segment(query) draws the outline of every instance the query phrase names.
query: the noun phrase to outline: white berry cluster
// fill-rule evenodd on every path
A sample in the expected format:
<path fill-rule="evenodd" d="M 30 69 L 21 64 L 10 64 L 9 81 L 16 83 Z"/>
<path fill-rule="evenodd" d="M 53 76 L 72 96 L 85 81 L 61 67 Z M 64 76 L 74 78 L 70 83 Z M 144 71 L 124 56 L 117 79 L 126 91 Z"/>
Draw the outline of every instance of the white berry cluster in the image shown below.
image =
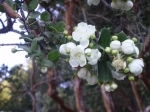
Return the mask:
<path fill-rule="evenodd" d="M 111 7 L 115 9 L 119 9 L 127 11 L 131 9 L 133 6 L 133 2 L 129 0 L 125 1 L 121 0 L 113 0 L 111 3 Z"/>
<path fill-rule="evenodd" d="M 59 51 L 60 53 L 69 57 L 69 64 L 73 67 L 79 67 L 80 69 L 78 73 L 78 76 L 81 78 L 80 76 L 85 77 L 88 81 L 88 83 L 92 85 L 96 83 L 95 82 L 97 83 L 97 76 L 95 75 L 90 75 L 89 71 L 84 68 L 87 65 L 96 65 L 98 60 L 99 60 L 101 56 L 101 51 L 100 53 L 98 49 L 93 49 L 89 47 L 90 45 L 90 40 L 94 39 L 96 37 L 95 34 L 96 31 L 95 26 L 89 25 L 87 23 L 81 22 L 75 28 L 72 34 L 73 35 L 68 37 L 72 37 L 73 40 L 66 43 L 67 44 L 62 44 L 59 49 Z M 88 78 L 86 77 L 87 75 L 88 77 Z"/>
<path fill-rule="evenodd" d="M 112 71 L 113 78 L 116 78 L 118 80 L 124 80 L 124 78 L 128 75 L 126 74 L 130 74 L 130 76 L 136 76 L 140 74 L 141 74 L 142 70 L 143 70 L 144 64 L 142 59 L 137 59 L 137 58 L 139 54 L 139 50 L 136 46 L 134 42 L 134 41 L 138 41 L 134 38 L 131 40 L 132 39 L 127 39 L 122 42 L 119 41 L 117 36 L 113 36 L 112 39 L 113 40 L 110 44 L 110 47 L 106 47 L 105 51 L 110 54 L 114 56 L 113 57 L 112 65 L 115 69 L 116 70 Z"/>

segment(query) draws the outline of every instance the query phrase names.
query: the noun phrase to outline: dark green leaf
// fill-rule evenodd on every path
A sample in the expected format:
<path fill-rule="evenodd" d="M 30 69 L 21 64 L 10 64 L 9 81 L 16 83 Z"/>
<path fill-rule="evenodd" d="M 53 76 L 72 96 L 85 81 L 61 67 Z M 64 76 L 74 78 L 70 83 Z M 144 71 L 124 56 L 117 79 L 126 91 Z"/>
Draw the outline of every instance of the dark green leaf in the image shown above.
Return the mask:
<path fill-rule="evenodd" d="M 48 59 L 53 62 L 55 62 L 59 59 L 60 55 L 59 51 L 58 50 L 54 50 L 48 53 Z"/>
<path fill-rule="evenodd" d="M 31 11 L 35 9 L 38 5 L 38 0 L 31 0 L 31 2 L 29 4 L 29 10 Z"/>
<path fill-rule="evenodd" d="M 20 48 L 21 48 L 25 51 L 29 53 L 33 52 L 32 51 L 30 47 L 24 46 L 20 46 Z"/>
<path fill-rule="evenodd" d="M 37 49 L 37 40 L 34 40 L 34 38 L 31 44 L 31 51 L 33 51 Z"/>
<path fill-rule="evenodd" d="M 25 2 L 24 4 L 23 2 L 22 8 L 24 11 L 28 11 L 28 7 Z"/>
<path fill-rule="evenodd" d="M 57 22 L 55 26 L 55 29 L 59 32 L 63 32 L 65 27 L 65 23 L 62 21 L 58 22 Z"/>
<path fill-rule="evenodd" d="M 54 63 L 49 60 L 45 59 L 44 60 L 43 59 L 41 63 L 42 65 L 43 66 L 48 67 L 52 67 Z"/>
<path fill-rule="evenodd" d="M 21 37 L 18 39 L 24 39 L 25 42 L 31 42 L 33 40 L 29 37 Z"/>
<path fill-rule="evenodd" d="M 64 31 L 65 27 L 65 25 L 63 21 L 59 21 L 61 22 L 54 23 L 50 23 L 47 25 L 47 29 L 50 31 L 54 31 L 55 33 L 62 32 Z"/>
<path fill-rule="evenodd" d="M 35 30 L 37 27 L 37 26 L 32 24 L 31 26 L 30 24 L 28 28 L 31 30 Z"/>
<path fill-rule="evenodd" d="M 39 37 L 34 38 L 35 41 L 40 41 L 45 38 L 42 36 L 41 36 Z"/>
<path fill-rule="evenodd" d="M 4 14 L 5 10 L 2 4 L 0 4 L 0 12 L 3 12 Z"/>
<path fill-rule="evenodd" d="M 50 38 L 51 36 L 51 32 L 47 31 L 46 32 L 45 30 L 44 35 L 46 38 Z"/>
<path fill-rule="evenodd" d="M 111 38 L 109 29 L 105 28 L 104 27 L 101 31 L 100 36 L 100 40 L 99 38 L 98 44 L 105 48 L 109 46 L 111 41 Z"/>
<path fill-rule="evenodd" d="M 127 39 L 127 36 L 126 35 L 123 31 L 119 33 L 115 36 L 117 36 L 119 41 L 122 42 Z"/>
<path fill-rule="evenodd" d="M 41 20 L 46 21 L 44 22 L 49 21 L 50 21 L 50 13 L 47 11 L 46 11 L 42 12 L 42 14 L 40 16 Z"/>
<path fill-rule="evenodd" d="M 110 66 L 108 66 L 106 61 L 99 61 L 98 64 L 98 78 L 99 82 L 101 82 L 105 83 L 113 80 L 113 79 L 110 68 L 108 67 Z"/>
<path fill-rule="evenodd" d="M 37 18 L 40 14 L 41 13 L 37 11 L 33 11 L 35 12 L 31 12 L 29 15 L 29 18 Z"/>
<path fill-rule="evenodd" d="M 105 61 L 110 61 L 109 55 L 105 52 L 104 53 L 102 56 L 102 60 Z"/>

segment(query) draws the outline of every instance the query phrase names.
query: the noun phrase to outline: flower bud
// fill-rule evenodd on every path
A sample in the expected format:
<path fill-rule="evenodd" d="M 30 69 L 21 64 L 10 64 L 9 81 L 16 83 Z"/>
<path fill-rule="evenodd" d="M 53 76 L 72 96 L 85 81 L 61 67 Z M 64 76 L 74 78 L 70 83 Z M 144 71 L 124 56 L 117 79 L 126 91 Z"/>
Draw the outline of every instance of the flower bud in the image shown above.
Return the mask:
<path fill-rule="evenodd" d="M 70 54 L 70 50 L 68 48 L 66 51 L 67 54 Z"/>
<path fill-rule="evenodd" d="M 124 68 L 124 73 L 129 73 L 130 69 L 129 71 L 129 68 Z"/>
<path fill-rule="evenodd" d="M 118 51 L 116 50 L 112 50 L 112 55 L 117 55 L 118 53 Z"/>
<path fill-rule="evenodd" d="M 91 48 L 95 45 L 92 43 L 90 43 L 89 46 Z"/>
<path fill-rule="evenodd" d="M 112 83 L 111 86 L 111 88 L 115 90 L 118 86 L 116 83 Z"/>
<path fill-rule="evenodd" d="M 73 29 L 73 31 L 75 31 L 77 27 L 75 26 Z"/>
<path fill-rule="evenodd" d="M 90 57 L 91 56 L 91 52 L 89 52 L 85 54 L 86 56 Z"/>
<path fill-rule="evenodd" d="M 104 87 L 107 92 L 110 92 L 111 91 L 111 87 L 110 84 L 105 84 Z"/>
<path fill-rule="evenodd" d="M 128 63 L 130 63 L 134 60 L 133 59 L 132 57 L 128 57 L 127 60 Z"/>
<path fill-rule="evenodd" d="M 116 36 L 112 36 L 112 40 L 118 40 L 118 37 Z"/>
<path fill-rule="evenodd" d="M 135 80 L 134 76 L 129 76 L 128 79 L 130 81 L 134 81 Z"/>
<path fill-rule="evenodd" d="M 141 58 L 139 59 L 143 61 L 143 58 Z"/>
<path fill-rule="evenodd" d="M 110 47 L 106 47 L 105 50 L 106 53 L 110 53 L 111 51 Z"/>
<path fill-rule="evenodd" d="M 46 72 L 47 74 L 48 68 L 46 67 L 41 67 L 40 71 L 41 69 L 41 73 L 45 74 Z"/>
<path fill-rule="evenodd" d="M 91 40 L 92 39 L 95 39 L 96 38 L 95 34 L 94 34 L 90 35 Z"/>
<path fill-rule="evenodd" d="M 65 59 L 66 62 L 69 62 L 69 59 Z"/>
<path fill-rule="evenodd" d="M 134 36 L 132 39 L 134 42 L 135 44 L 137 41 L 137 40 Z"/>
<path fill-rule="evenodd" d="M 66 30 L 64 30 L 63 33 L 64 35 L 68 35 L 68 31 Z"/>
<path fill-rule="evenodd" d="M 16 53 L 17 51 L 17 49 L 13 48 L 11 50 L 12 53 Z"/>
<path fill-rule="evenodd" d="M 68 41 L 72 40 L 72 36 L 68 35 L 70 36 L 67 36 Z"/>

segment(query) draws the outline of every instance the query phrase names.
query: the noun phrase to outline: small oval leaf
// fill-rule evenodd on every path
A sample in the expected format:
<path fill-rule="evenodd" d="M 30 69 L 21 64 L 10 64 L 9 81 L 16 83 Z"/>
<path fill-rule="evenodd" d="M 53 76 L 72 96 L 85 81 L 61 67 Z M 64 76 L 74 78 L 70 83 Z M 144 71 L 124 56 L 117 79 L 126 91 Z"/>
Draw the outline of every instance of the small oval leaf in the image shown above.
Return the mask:
<path fill-rule="evenodd" d="M 53 62 L 55 62 L 59 59 L 60 55 L 59 51 L 58 50 L 54 50 L 48 53 L 48 59 Z"/>
<path fill-rule="evenodd" d="M 34 11 L 29 14 L 29 18 L 34 18 L 34 19 L 38 17 L 40 14 L 40 12 L 36 11 Z"/>
<path fill-rule="evenodd" d="M 50 21 L 50 15 L 48 11 L 46 11 L 42 12 L 42 14 L 40 16 L 41 20 L 47 22 L 45 21 Z"/>
<path fill-rule="evenodd" d="M 127 38 L 126 34 L 122 31 L 115 36 L 117 36 L 119 41 L 122 42 L 127 39 Z"/>
<path fill-rule="evenodd" d="M 38 5 L 38 0 L 31 0 L 31 2 L 29 4 L 29 10 L 32 11 L 32 10 L 36 9 L 36 8 Z"/>
<path fill-rule="evenodd" d="M 103 28 L 101 31 L 99 41 L 98 39 L 98 44 L 102 46 L 104 48 L 108 47 L 109 46 L 111 41 L 110 30 L 107 28 Z"/>

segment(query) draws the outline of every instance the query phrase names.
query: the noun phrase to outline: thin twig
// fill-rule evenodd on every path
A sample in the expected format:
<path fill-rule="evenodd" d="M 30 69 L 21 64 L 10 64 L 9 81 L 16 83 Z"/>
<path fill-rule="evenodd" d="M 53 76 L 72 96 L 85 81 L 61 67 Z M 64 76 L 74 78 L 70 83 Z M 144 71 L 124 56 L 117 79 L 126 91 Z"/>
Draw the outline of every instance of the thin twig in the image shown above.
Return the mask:
<path fill-rule="evenodd" d="M 88 23 L 87 22 L 87 18 L 85 13 L 85 9 L 82 7 L 81 8 L 84 19 L 84 22 Z"/>
<path fill-rule="evenodd" d="M 101 0 L 105 5 L 107 7 L 111 9 L 113 8 L 105 1 L 107 0 Z"/>
<path fill-rule="evenodd" d="M 29 45 L 29 43 L 23 43 L 25 44 L 19 43 L 15 43 L 5 44 L 1 43 L 3 44 L 0 44 L 0 46 L 14 46 L 14 45 L 18 46 L 22 46 Z"/>
<path fill-rule="evenodd" d="M 13 29 L 10 31 L 21 35 L 22 36 L 28 36 L 24 34 L 17 30 Z"/>

